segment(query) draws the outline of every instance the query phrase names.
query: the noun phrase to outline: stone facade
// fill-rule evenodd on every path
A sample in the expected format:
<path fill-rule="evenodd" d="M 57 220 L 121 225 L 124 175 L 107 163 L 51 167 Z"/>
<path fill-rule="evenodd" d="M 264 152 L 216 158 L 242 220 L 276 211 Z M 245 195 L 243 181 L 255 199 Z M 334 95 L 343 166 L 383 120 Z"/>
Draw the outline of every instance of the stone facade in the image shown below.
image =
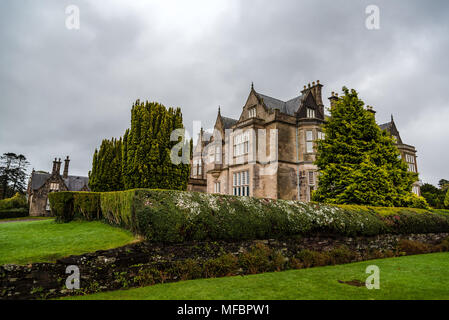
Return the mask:
<path fill-rule="evenodd" d="M 192 170 L 188 190 L 215 193 L 294 200 L 310 201 L 312 191 L 318 187 L 318 170 L 314 162 L 316 158 L 316 141 L 324 137 L 322 127 L 328 117 L 325 113 L 322 98 L 322 84 L 318 81 L 303 87 L 301 94 L 287 101 L 282 101 L 257 92 L 252 85 L 246 102 L 238 119 L 223 117 L 219 108 L 212 135 L 201 129 L 198 142 L 194 149 L 191 164 Z M 380 125 L 381 129 L 387 130 L 395 137 L 403 159 L 409 163 L 409 170 L 417 172 L 416 161 L 416 149 L 412 146 L 404 144 L 393 120 L 388 123 Z M 419 195 L 419 185 L 417 181 L 412 190 Z M 331 105 L 337 98 L 334 92 L 329 99 Z"/>
<path fill-rule="evenodd" d="M 68 174 L 69 170 L 69 164 L 70 160 L 68 156 L 66 157 L 63 175 L 60 174 L 61 164 L 61 160 L 54 159 L 53 164 L 52 174 L 46 172 L 33 170 L 29 181 L 27 190 L 30 216 L 46 216 L 50 215 L 50 208 L 48 198 L 48 194 L 52 192 L 65 191 L 89 191 L 88 182 L 88 177 L 75 176 L 71 176 Z"/>

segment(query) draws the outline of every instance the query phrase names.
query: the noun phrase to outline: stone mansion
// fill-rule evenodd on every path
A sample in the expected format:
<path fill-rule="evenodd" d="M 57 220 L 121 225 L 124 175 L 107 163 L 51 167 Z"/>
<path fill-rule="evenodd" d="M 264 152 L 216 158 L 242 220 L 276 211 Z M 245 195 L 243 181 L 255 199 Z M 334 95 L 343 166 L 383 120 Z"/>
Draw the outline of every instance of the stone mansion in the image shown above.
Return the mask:
<path fill-rule="evenodd" d="M 321 93 L 323 85 L 318 81 L 303 87 L 301 94 L 287 101 L 283 101 L 257 92 L 252 85 L 246 102 L 238 119 L 234 119 L 222 116 L 219 107 L 213 133 L 209 133 L 201 129 L 197 144 L 194 148 L 191 163 L 192 170 L 187 190 L 203 192 L 293 200 L 310 201 L 312 191 L 317 187 L 318 181 L 317 167 L 314 163 L 316 156 L 315 140 L 324 138 L 322 127 L 328 117 L 325 113 Z M 381 129 L 386 130 L 396 138 L 396 144 L 403 160 L 407 162 L 410 171 L 418 172 L 415 147 L 403 143 L 392 117 L 390 122 L 380 125 Z M 412 191 L 420 195 L 418 180 L 414 185 Z M 335 93 L 329 98 L 331 106 L 338 98 Z M 370 107 L 369 111 L 374 112 Z"/>

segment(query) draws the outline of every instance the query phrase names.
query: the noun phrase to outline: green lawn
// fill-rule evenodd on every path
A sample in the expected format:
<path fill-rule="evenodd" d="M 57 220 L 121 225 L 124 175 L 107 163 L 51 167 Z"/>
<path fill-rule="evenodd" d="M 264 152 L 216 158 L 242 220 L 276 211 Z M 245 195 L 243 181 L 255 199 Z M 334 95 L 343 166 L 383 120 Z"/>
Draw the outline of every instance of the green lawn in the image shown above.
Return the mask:
<path fill-rule="evenodd" d="M 71 255 L 75 255 L 100 250 L 110 249 L 124 245 L 133 241 L 134 239 L 133 235 L 127 231 L 104 224 L 100 222 L 74 222 L 63 224 L 54 223 L 54 220 L 38 220 L 34 221 L 20 221 L 4 223 L 0 223 L 0 265 L 10 263 L 21 264 L 25 264 L 33 262 L 53 262 L 57 259 Z"/>
<path fill-rule="evenodd" d="M 449 253 L 436 253 L 430 254 L 367 261 L 343 265 L 313 268 L 255 275 L 186 281 L 152 286 L 134 289 L 100 293 L 86 296 L 68 297 L 63 299 L 113 299 L 117 300 L 134 299 L 159 299 L 166 300 L 179 299 L 183 300 L 196 299 L 322 299 L 389 299 L 393 300 L 406 299 L 449 299 Z M 339 283 L 338 280 L 348 281 L 356 279 L 364 282 L 368 275 L 365 271 L 368 265 L 377 265 L 380 269 L 380 289 L 368 290 L 365 286 L 357 287 L 346 284 Z"/>

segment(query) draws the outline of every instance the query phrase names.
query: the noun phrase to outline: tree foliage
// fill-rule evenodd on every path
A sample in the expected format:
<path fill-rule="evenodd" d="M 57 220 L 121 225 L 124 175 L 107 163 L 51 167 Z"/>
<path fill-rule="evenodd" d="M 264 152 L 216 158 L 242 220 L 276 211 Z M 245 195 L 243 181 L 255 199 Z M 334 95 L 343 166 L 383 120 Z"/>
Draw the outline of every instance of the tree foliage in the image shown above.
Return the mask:
<path fill-rule="evenodd" d="M 93 158 L 92 170 L 89 174 L 89 186 L 92 191 L 114 191 L 123 190 L 122 161 L 122 139 L 117 139 L 113 138 L 110 140 L 106 139 L 102 141 L 99 151 L 96 148 Z"/>
<path fill-rule="evenodd" d="M 447 209 L 448 207 L 449 209 L 449 188 L 446 193 L 446 194 L 445 198 L 444 203 Z"/>
<path fill-rule="evenodd" d="M 343 94 L 330 109 L 331 117 L 324 126 L 325 139 L 318 141 L 318 154 L 316 162 L 320 172 L 320 183 L 313 197 L 315 201 L 342 204 L 355 204 L 379 206 L 426 206 L 425 201 L 417 198 L 411 191 L 412 183 L 417 180 L 417 175 L 409 172 L 405 163 L 400 159 L 400 155 L 392 137 L 386 131 L 382 131 L 375 122 L 374 114 L 364 109 L 364 102 L 358 98 L 357 92 L 343 87 Z"/>
<path fill-rule="evenodd" d="M 94 151 L 92 170 L 90 174 L 90 188 L 94 191 L 116 191 L 137 188 L 152 188 L 186 190 L 190 168 L 188 160 L 190 153 L 186 152 L 187 161 L 181 164 L 172 163 L 170 155 L 173 147 L 179 142 L 183 144 L 182 149 L 189 148 L 189 142 L 184 141 L 183 137 L 177 141 L 169 140 L 174 129 L 183 129 L 182 114 L 179 108 L 167 108 L 158 103 L 142 102 L 138 99 L 133 105 L 131 111 L 131 127 L 125 131 L 123 139 L 104 140 L 99 150 Z M 184 155 L 181 150 L 179 156 Z"/>
<path fill-rule="evenodd" d="M 4 153 L 0 158 L 0 183 L 1 193 L 0 195 L 2 199 L 12 197 L 16 192 L 23 193 L 26 191 L 26 176 L 27 178 L 26 170 L 29 165 L 29 163 L 24 155 L 20 154 L 18 155 L 14 153 Z"/>
<path fill-rule="evenodd" d="M 440 189 L 431 184 L 427 183 L 426 183 L 421 186 L 421 193 L 422 195 L 426 200 L 429 204 L 431 206 L 434 208 L 439 209 L 449 208 L 449 204 L 446 204 L 445 201 L 447 190 L 448 190 L 447 185 L 447 184 L 443 182 L 448 180 L 441 179 L 439 185 Z"/>

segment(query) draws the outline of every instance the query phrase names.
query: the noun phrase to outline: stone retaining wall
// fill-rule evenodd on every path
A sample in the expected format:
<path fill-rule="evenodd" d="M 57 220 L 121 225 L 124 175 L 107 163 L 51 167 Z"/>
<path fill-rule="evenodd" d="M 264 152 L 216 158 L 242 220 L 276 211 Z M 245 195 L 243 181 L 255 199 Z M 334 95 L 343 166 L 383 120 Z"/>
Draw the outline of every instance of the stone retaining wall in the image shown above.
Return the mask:
<path fill-rule="evenodd" d="M 321 252 L 332 250 L 343 246 L 355 253 L 353 261 L 367 260 L 374 256 L 367 253 L 374 252 L 397 251 L 398 240 L 405 239 L 436 246 L 449 236 L 449 233 L 436 234 L 384 235 L 369 238 L 332 237 L 323 235 L 310 238 L 278 240 L 266 240 L 235 242 L 200 242 L 171 245 L 161 245 L 145 242 L 141 242 L 114 249 L 63 258 L 54 263 L 36 263 L 24 266 L 18 265 L 6 265 L 0 266 L 0 299 L 42 299 L 74 294 L 81 294 L 147 285 L 156 283 L 177 281 L 185 279 L 176 269 L 181 265 L 189 265 L 188 261 L 197 263 L 201 265 L 224 254 L 231 254 L 236 257 L 248 251 L 256 245 L 262 244 L 274 252 L 279 252 L 286 261 L 305 249 Z M 77 265 L 80 271 L 80 290 L 67 290 L 65 283 L 67 278 L 66 269 L 70 265 Z M 245 274 L 244 270 L 240 268 L 234 274 Z M 202 277 L 198 275 L 189 278 Z"/>

